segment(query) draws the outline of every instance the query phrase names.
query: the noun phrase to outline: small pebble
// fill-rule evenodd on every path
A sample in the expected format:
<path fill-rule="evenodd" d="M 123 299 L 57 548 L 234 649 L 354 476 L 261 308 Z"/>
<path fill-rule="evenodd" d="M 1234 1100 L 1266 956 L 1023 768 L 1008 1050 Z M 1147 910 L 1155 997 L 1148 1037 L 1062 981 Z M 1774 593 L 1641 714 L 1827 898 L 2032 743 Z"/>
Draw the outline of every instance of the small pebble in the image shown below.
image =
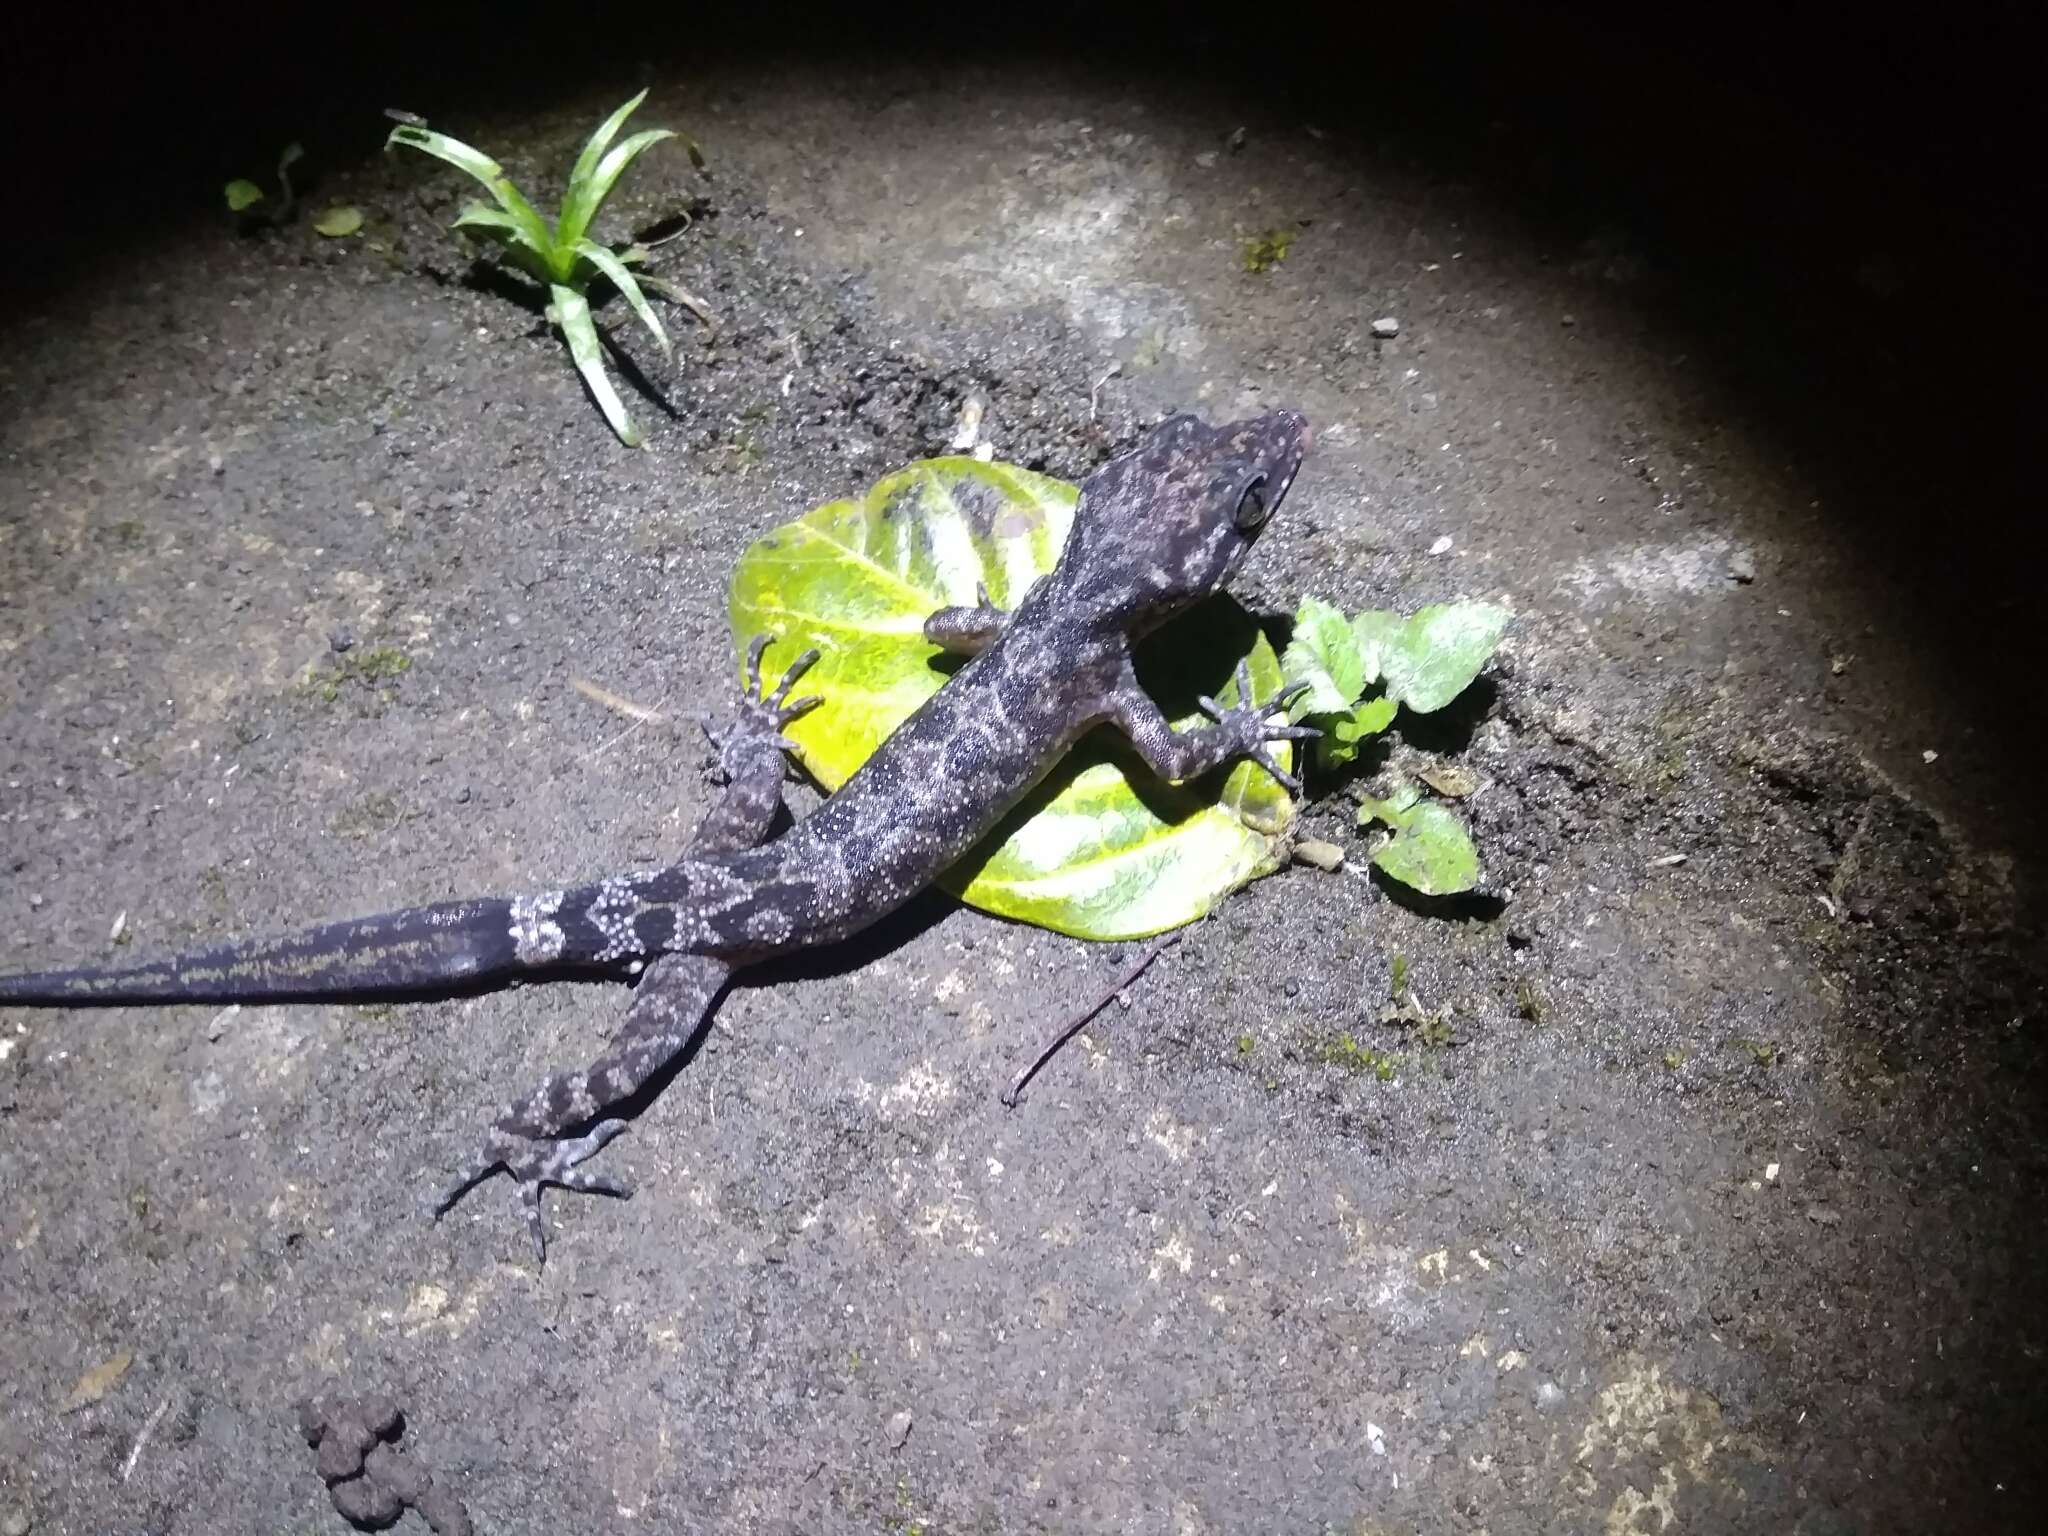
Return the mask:
<path fill-rule="evenodd" d="M 1289 978 L 1284 984 L 1283 989 L 1284 995 L 1289 998 L 1296 998 L 1300 992 L 1300 984 L 1297 979 Z"/>
<path fill-rule="evenodd" d="M 1729 559 L 1728 572 L 1730 579 L 1739 584 L 1750 584 L 1756 579 L 1757 569 L 1754 555 L 1750 550 L 1737 550 Z"/>
<path fill-rule="evenodd" d="M 33 910 L 39 909 L 44 905 L 45 897 L 41 892 L 33 892 L 28 897 L 28 905 Z"/>
<path fill-rule="evenodd" d="M 335 629 L 328 638 L 331 651 L 337 654 L 346 653 L 355 646 L 355 638 L 350 630 L 344 627 Z"/>
<path fill-rule="evenodd" d="M 468 804 L 472 797 L 472 790 L 467 786 L 461 786 L 455 790 L 452 798 L 456 804 Z"/>
<path fill-rule="evenodd" d="M 4 1516 L 0 1516 L 0 1536 L 26 1536 L 31 1529 L 31 1521 L 29 1516 L 24 1510 L 9 1510 Z"/>
<path fill-rule="evenodd" d="M 1334 872 L 1344 864 L 1345 850 L 1339 845 L 1318 839 L 1305 839 L 1295 844 L 1293 854 L 1298 861 L 1308 864 L 1327 872 Z"/>
<path fill-rule="evenodd" d="M 1562 1403 L 1565 1395 L 1560 1387 L 1554 1381 L 1545 1381 L 1539 1386 L 1535 1395 L 1537 1404 L 1540 1408 L 1551 1409 Z"/>
<path fill-rule="evenodd" d="M 1400 320 L 1396 317 L 1389 316 L 1376 319 L 1371 323 L 1371 332 L 1374 337 L 1382 339 L 1390 339 L 1396 337 L 1400 330 Z"/>
<path fill-rule="evenodd" d="M 1441 556 L 1451 551 L 1454 542 L 1451 536 L 1443 535 L 1436 539 L 1430 547 L 1428 553 L 1433 556 Z"/>
<path fill-rule="evenodd" d="M 889 1445 L 895 1449 L 900 1449 L 908 1441 L 913 1422 L 912 1415 L 907 1411 L 900 1411 L 890 1417 L 886 1432 Z"/>

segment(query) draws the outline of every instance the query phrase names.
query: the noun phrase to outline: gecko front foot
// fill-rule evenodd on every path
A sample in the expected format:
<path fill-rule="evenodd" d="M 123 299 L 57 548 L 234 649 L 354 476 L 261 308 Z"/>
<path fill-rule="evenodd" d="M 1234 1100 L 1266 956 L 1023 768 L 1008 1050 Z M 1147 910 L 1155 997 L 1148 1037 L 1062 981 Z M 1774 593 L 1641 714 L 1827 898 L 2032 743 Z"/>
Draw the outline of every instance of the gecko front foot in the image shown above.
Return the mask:
<path fill-rule="evenodd" d="M 796 683 L 820 657 L 817 649 L 807 649 L 793 660 L 772 692 L 766 691 L 761 674 L 761 661 L 773 637 L 763 633 L 754 637 L 749 646 L 746 684 L 730 725 L 719 731 L 706 722 L 703 730 L 718 754 L 716 775 L 727 783 L 745 777 L 751 757 L 767 746 L 779 753 L 798 750 L 795 743 L 782 733 L 787 726 L 823 701 L 816 695 L 790 701 L 787 697 Z"/>
<path fill-rule="evenodd" d="M 550 1185 L 581 1193 L 597 1193 L 630 1199 L 631 1187 L 615 1179 L 579 1170 L 579 1166 L 627 1128 L 627 1122 L 616 1118 L 599 1121 L 581 1136 L 556 1139 L 535 1138 L 500 1124 L 486 1136 L 482 1149 L 467 1170 L 438 1197 L 432 1212 L 437 1220 L 473 1188 L 502 1167 L 514 1180 L 535 1246 L 538 1263 L 545 1264 L 546 1242 L 540 1202 L 541 1189 Z"/>
<path fill-rule="evenodd" d="M 1323 733 L 1308 726 L 1269 723 L 1271 716 L 1281 713 L 1310 687 L 1306 681 L 1290 685 L 1262 704 L 1253 704 L 1254 695 L 1247 665 L 1242 659 L 1235 669 L 1234 680 L 1239 702 L 1227 709 L 1205 694 L 1197 699 L 1198 707 L 1221 729 L 1231 734 L 1232 755 L 1251 758 L 1294 796 L 1302 794 L 1301 780 L 1281 768 L 1266 748 L 1269 742 L 1315 739 Z"/>

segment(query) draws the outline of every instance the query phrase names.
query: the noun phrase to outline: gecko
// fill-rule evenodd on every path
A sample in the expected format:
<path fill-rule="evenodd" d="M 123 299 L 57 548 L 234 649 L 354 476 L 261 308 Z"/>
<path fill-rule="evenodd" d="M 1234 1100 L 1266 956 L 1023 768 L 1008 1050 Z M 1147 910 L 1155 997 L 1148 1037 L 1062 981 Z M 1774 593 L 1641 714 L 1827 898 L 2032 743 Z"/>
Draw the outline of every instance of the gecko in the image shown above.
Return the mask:
<path fill-rule="evenodd" d="M 592 971 L 636 978 L 615 1043 L 587 1068 L 555 1074 L 499 1110 L 474 1157 L 432 1206 L 439 1216 L 500 1169 L 512 1178 L 543 1264 L 542 1188 L 629 1196 L 626 1184 L 583 1166 L 626 1127 L 616 1110 L 692 1043 L 739 967 L 851 936 L 900 907 L 982 840 L 1088 732 L 1106 724 L 1124 734 L 1152 774 L 1180 783 L 1248 757 L 1298 795 L 1268 744 L 1314 737 L 1313 727 L 1286 723 L 1286 708 L 1309 685 L 1296 683 L 1257 705 L 1242 661 L 1233 706 L 1198 700 L 1207 722 L 1176 731 L 1137 679 L 1132 643 L 1225 585 L 1285 497 L 1312 442 L 1308 421 L 1295 411 L 1210 427 L 1188 413 L 1170 417 L 1083 480 L 1069 535 L 1054 566 L 1005 611 L 981 587 L 975 605 L 939 608 L 923 624 L 927 642 L 966 660 L 840 787 L 800 821 L 784 817 L 791 724 L 821 700 L 789 697 L 819 653 L 804 650 L 770 688 L 760 670 L 771 636 L 751 639 L 739 706 L 723 729 L 707 728 L 719 792 L 677 862 L 556 890 L 423 905 L 125 967 L 51 970 L 0 976 L 0 1004 L 75 1007 L 211 1001 L 252 1003 L 452 992 Z"/>

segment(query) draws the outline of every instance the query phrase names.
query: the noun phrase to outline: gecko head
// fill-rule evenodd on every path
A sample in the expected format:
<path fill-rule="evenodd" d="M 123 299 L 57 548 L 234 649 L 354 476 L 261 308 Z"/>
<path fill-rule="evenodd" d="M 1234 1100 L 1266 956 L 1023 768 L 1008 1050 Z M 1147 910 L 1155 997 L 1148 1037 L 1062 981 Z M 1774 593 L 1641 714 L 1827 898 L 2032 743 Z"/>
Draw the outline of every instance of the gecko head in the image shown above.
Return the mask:
<path fill-rule="evenodd" d="M 1100 468 L 1085 481 L 1072 536 L 1061 563 L 1075 597 L 1132 633 L 1148 629 L 1222 587 L 1279 508 L 1312 441 L 1308 420 L 1296 411 L 1277 412 L 1212 428 L 1191 415 L 1176 415 L 1163 422 L 1130 451 Z"/>

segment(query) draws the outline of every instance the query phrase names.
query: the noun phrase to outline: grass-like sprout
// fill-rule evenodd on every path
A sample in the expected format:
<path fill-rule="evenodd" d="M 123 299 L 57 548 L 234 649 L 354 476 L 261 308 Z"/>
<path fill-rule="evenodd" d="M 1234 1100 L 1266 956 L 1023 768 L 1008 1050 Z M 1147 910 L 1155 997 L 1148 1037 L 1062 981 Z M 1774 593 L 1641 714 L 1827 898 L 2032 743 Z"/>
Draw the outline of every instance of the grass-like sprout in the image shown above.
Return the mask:
<path fill-rule="evenodd" d="M 499 244 L 510 261 L 546 287 L 550 298 L 545 317 L 561 331 L 574 362 L 613 430 L 630 447 L 641 447 L 645 439 L 628 414 L 603 365 L 603 350 L 587 297 L 587 286 L 595 275 L 608 279 L 651 333 L 666 360 L 673 357 L 670 340 L 630 267 L 646 259 L 646 249 L 636 245 L 619 252 L 589 237 L 590 224 L 631 163 L 654 144 L 679 136 L 669 129 L 642 130 L 613 145 L 627 118 L 645 99 L 645 89 L 612 113 L 589 139 L 570 173 L 559 216 L 551 223 L 531 205 L 497 162 L 473 147 L 412 120 L 392 130 L 386 145 L 403 144 L 428 153 L 466 172 L 488 190 L 498 206 L 470 204 L 453 225 Z M 694 162 L 703 163 L 695 144 L 688 144 Z"/>

